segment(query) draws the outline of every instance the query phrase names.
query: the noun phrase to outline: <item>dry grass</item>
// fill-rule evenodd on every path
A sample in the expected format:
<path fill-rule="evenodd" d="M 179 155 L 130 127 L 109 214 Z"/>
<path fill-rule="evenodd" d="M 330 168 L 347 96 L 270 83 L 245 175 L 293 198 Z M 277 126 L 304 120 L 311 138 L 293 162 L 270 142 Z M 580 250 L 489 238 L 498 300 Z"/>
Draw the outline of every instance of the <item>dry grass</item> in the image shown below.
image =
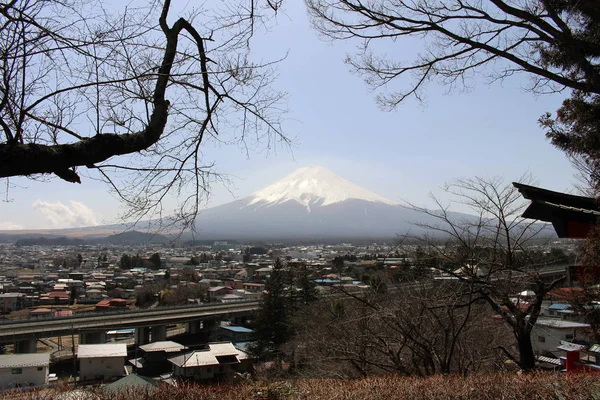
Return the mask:
<path fill-rule="evenodd" d="M 225 399 L 235 400 L 256 399 L 272 400 L 281 399 L 332 400 L 371 399 L 476 400 L 522 400 L 569 400 L 600 399 L 600 375 L 588 373 L 576 374 L 535 373 L 526 375 L 508 374 L 484 374 L 467 377 L 453 376 L 438 376 L 427 378 L 408 378 L 397 376 L 375 377 L 350 381 L 340 380 L 303 380 L 272 382 L 250 382 L 237 385 L 199 385 L 185 384 L 178 387 L 160 387 L 152 393 L 132 389 L 124 393 L 109 395 L 102 394 L 100 388 L 90 389 L 84 393 L 72 391 L 69 387 L 7 397 L 13 399 L 34 400 L 64 399 L 131 400 L 180 400 Z"/>

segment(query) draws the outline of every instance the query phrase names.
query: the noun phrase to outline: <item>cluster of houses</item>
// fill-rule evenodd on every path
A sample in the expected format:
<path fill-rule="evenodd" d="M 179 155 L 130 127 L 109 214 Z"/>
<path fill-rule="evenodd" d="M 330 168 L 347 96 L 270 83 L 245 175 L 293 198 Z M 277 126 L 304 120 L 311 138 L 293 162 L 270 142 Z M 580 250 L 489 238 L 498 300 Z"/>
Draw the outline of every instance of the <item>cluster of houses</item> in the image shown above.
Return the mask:
<path fill-rule="evenodd" d="M 576 288 L 562 288 L 551 292 L 545 305 L 532 330 L 531 336 L 533 349 L 542 368 L 563 370 L 571 372 L 583 369 L 593 371 L 600 372 L 600 346 L 597 342 L 591 325 L 586 323 L 583 315 L 564 299 L 564 291 L 569 290 L 576 290 Z M 589 310 L 596 309 L 600 310 L 600 303 L 592 302 L 585 307 Z"/>
<path fill-rule="evenodd" d="M 156 386 L 163 383 L 169 384 L 177 380 L 191 380 L 201 382 L 230 381 L 238 374 L 252 373 L 252 359 L 245 350 L 252 337 L 252 330 L 239 326 L 222 326 L 219 335 L 223 341 L 209 343 L 193 349 L 173 341 L 159 341 L 140 346 L 134 350 L 128 349 L 126 343 L 80 344 L 77 349 L 78 379 L 79 384 L 94 383 L 111 383 L 105 386 L 109 391 L 118 388 L 125 388 L 131 385 Z M 35 353 L 33 354 L 14 354 L 0 355 L 0 390 L 15 390 L 46 387 L 55 375 L 50 373 L 50 353 Z"/>
<path fill-rule="evenodd" d="M 158 269 L 139 268 L 123 269 L 109 264 L 106 268 L 83 266 L 76 269 L 23 270 L 11 271 L 0 277 L 0 313 L 6 314 L 23 309 L 36 309 L 32 316 L 38 318 L 47 316 L 47 311 L 73 304 L 95 305 L 96 311 L 117 310 L 127 307 L 134 302 L 137 291 L 144 287 L 151 286 L 165 290 L 172 290 L 184 286 L 188 288 L 203 287 L 207 295 L 201 301 L 214 302 L 228 302 L 258 298 L 264 289 L 264 282 L 273 270 L 273 258 L 259 257 L 252 262 L 226 261 L 222 260 L 190 265 L 191 257 L 173 257 L 165 259 L 164 268 Z M 288 264 L 302 263 L 318 276 L 317 284 L 324 287 L 338 285 L 351 286 L 362 285 L 361 281 L 351 276 L 340 275 L 338 271 L 332 271 L 331 260 L 323 258 L 315 252 L 312 259 L 299 261 L 288 256 Z M 377 261 L 353 262 L 350 266 L 360 271 L 373 265 Z M 303 252 L 296 250 L 291 252 L 301 256 L 312 256 L 307 251 Z M 191 303 L 201 300 L 192 298 Z M 159 298 L 160 292 L 154 295 Z"/>

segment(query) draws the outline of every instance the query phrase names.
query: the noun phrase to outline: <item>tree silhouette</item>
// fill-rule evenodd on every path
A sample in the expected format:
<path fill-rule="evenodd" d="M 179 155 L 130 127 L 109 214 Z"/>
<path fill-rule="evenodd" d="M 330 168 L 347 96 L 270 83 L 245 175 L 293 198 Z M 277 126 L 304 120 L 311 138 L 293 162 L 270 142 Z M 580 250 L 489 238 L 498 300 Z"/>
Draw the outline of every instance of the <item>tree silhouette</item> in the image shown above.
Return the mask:
<path fill-rule="evenodd" d="M 227 1 L 213 9 L 193 9 L 187 18 L 172 16 L 171 0 L 149 3 L 138 8 L 131 6 L 119 13 L 112 4 L 110 14 L 100 1 L 17 0 L 0 3 L 0 178 L 23 176 L 37 178 L 48 173 L 69 182 L 80 183 L 87 178 L 104 180 L 128 208 L 127 217 L 138 218 L 161 212 L 164 196 L 175 194 L 179 201 L 175 218 L 185 221 L 195 216 L 200 198 L 209 183 L 219 177 L 213 170 L 213 163 L 202 156 L 201 144 L 208 140 L 245 144 L 254 139 L 267 141 L 270 147 L 277 138 L 287 142 L 280 129 L 282 93 L 271 90 L 270 85 L 274 77 L 273 62 L 253 62 L 250 57 L 250 43 L 257 28 L 266 22 L 278 5 L 268 0 Z"/>
<path fill-rule="evenodd" d="M 150 256 L 149 260 L 151 264 L 153 269 L 159 269 L 161 266 L 161 258 L 159 253 L 155 253 Z"/>
<path fill-rule="evenodd" d="M 254 326 L 254 334 L 255 342 L 251 350 L 256 355 L 262 358 L 272 358 L 278 356 L 280 346 L 284 344 L 290 338 L 292 333 L 290 321 L 290 307 L 289 300 L 286 293 L 287 283 L 287 277 L 279 257 L 275 263 L 273 270 L 265 283 L 265 288 L 259 311 Z"/>
<path fill-rule="evenodd" d="M 539 120 L 553 144 L 571 155 L 583 158 L 583 163 L 597 182 L 599 177 L 600 143 L 597 139 L 600 132 L 600 9 L 596 0 L 526 0 L 522 1 L 496 0 L 485 1 L 473 0 L 396 1 L 384 0 L 305 0 L 315 26 L 323 35 L 338 40 L 358 39 L 361 44 L 359 54 L 346 60 L 354 71 L 363 76 L 368 84 L 375 89 L 385 88 L 378 97 L 379 104 L 386 109 L 393 109 L 410 96 L 421 100 L 428 82 L 436 80 L 452 88 L 469 87 L 474 77 L 484 73 L 491 81 L 501 80 L 519 73 L 526 73 L 532 80 L 528 89 L 537 94 L 552 93 L 571 90 L 571 97 L 564 101 L 555 118 L 549 112 Z M 422 45 L 414 54 L 407 53 L 406 41 L 413 38 L 421 41 Z M 380 43 L 388 43 L 398 47 L 400 56 L 396 57 L 389 51 L 382 53 Z"/>

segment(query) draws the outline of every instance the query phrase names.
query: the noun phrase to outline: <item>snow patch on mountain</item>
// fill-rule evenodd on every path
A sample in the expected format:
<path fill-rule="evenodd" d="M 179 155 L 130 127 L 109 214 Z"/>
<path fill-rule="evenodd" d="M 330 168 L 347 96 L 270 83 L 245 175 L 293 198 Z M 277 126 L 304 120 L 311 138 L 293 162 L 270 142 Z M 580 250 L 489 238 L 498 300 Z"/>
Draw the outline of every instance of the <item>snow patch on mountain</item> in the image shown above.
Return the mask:
<path fill-rule="evenodd" d="M 258 204 L 268 206 L 279 204 L 289 201 L 295 201 L 305 206 L 310 213 L 312 206 L 325 206 L 352 199 L 356 199 L 391 205 L 399 205 L 394 202 L 360 187 L 336 175 L 323 167 L 316 166 L 301 168 L 279 181 L 251 195 L 248 205 Z"/>

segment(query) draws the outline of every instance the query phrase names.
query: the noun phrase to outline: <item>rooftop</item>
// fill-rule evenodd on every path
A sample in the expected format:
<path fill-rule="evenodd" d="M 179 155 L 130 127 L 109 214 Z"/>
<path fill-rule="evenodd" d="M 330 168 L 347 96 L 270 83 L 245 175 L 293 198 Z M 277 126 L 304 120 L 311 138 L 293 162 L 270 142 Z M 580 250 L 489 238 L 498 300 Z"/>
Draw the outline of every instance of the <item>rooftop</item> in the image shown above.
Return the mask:
<path fill-rule="evenodd" d="M 238 333 L 252 333 L 253 331 L 254 330 L 245 327 L 239 326 L 222 326 L 221 329 L 223 329 Z"/>
<path fill-rule="evenodd" d="M 6 368 L 29 367 L 48 366 L 50 361 L 50 353 L 35 353 L 33 354 L 20 354 L 0 355 L 0 368 Z"/>
<path fill-rule="evenodd" d="M 93 344 L 85 345 L 83 344 L 78 346 L 77 358 L 86 358 L 109 357 L 127 357 L 127 349 L 126 344 L 110 344 Z"/>
<path fill-rule="evenodd" d="M 536 325 L 561 329 L 569 329 L 586 328 L 590 328 L 589 324 L 575 322 L 555 319 L 537 319 Z"/>
<path fill-rule="evenodd" d="M 148 390 L 152 391 L 154 387 L 160 385 L 160 381 L 158 381 L 142 376 L 135 374 L 131 374 L 105 386 L 104 390 L 108 393 L 113 393 L 123 391 L 129 391 L 133 388 L 137 389 Z"/>
<path fill-rule="evenodd" d="M 171 341 L 160 341 L 151 343 L 138 347 L 146 352 L 164 351 L 167 352 L 177 352 L 182 350 L 187 349 L 187 347 L 178 343 Z"/>
<path fill-rule="evenodd" d="M 210 351 L 216 356 L 235 355 L 239 355 L 240 351 L 236 349 L 234 345 L 230 342 L 226 342 L 224 343 L 215 343 L 209 344 Z"/>
<path fill-rule="evenodd" d="M 224 342 L 222 343 L 211 343 L 208 350 L 199 350 L 169 358 L 170 362 L 182 368 L 216 365 L 227 363 L 238 363 L 242 360 L 247 359 L 248 355 L 242 351 L 235 348 L 233 344 L 229 342 Z"/>
<path fill-rule="evenodd" d="M 169 361 L 179 367 L 187 368 L 192 367 L 212 365 L 218 365 L 218 361 L 215 355 L 210 351 L 205 350 L 203 351 L 195 351 L 170 358 L 169 357 Z"/>
<path fill-rule="evenodd" d="M 571 307 L 570 304 L 564 303 L 555 303 L 545 308 L 548 310 L 567 310 Z"/>

